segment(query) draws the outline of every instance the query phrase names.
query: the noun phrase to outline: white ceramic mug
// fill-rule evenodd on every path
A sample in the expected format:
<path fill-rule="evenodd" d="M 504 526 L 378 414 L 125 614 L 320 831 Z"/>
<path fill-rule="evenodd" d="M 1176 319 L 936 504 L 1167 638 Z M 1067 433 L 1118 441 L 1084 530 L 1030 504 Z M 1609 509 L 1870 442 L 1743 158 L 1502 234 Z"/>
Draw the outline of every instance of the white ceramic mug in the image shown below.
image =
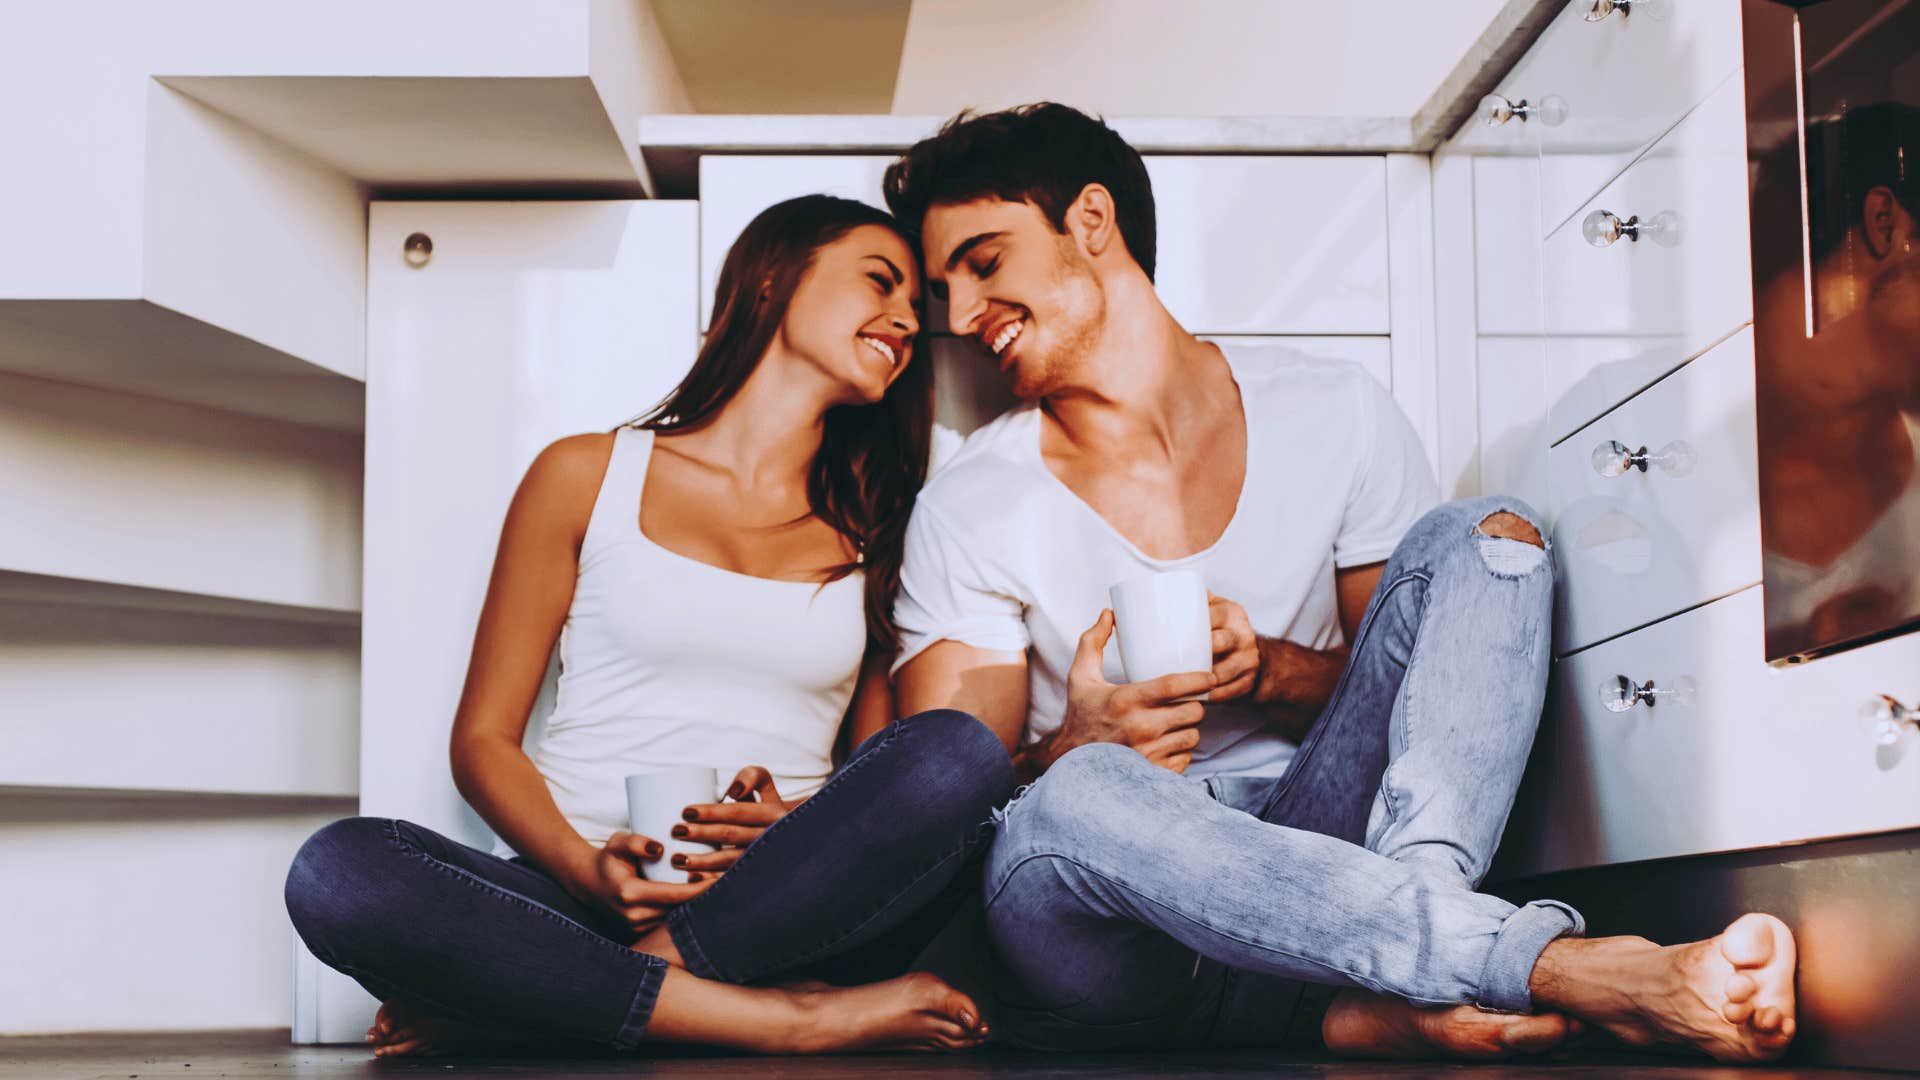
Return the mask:
<path fill-rule="evenodd" d="M 717 769 L 710 767 L 674 766 L 628 775 L 625 779 L 630 831 L 661 843 L 665 850 L 658 860 L 642 860 L 639 864 L 642 876 L 651 881 L 685 883 L 687 871 L 671 867 L 671 856 L 675 854 L 704 854 L 716 850 L 714 845 L 672 837 L 672 827 L 684 823 L 683 812 L 688 805 L 718 802 Z"/>
<path fill-rule="evenodd" d="M 1211 623 L 1207 590 L 1198 572 L 1182 570 L 1150 574 L 1116 583 L 1109 590 L 1125 677 L 1130 682 L 1141 682 L 1171 674 L 1212 670 Z M 1196 699 L 1207 700 L 1204 692 Z"/>

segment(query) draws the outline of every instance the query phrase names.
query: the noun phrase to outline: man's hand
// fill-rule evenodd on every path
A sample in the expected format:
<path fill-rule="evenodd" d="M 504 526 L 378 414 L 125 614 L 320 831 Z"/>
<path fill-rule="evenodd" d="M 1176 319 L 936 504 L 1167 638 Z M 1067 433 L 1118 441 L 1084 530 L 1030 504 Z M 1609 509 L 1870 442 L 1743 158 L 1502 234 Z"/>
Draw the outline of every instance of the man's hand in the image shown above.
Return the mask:
<path fill-rule="evenodd" d="M 712 885 L 712 880 L 683 884 L 647 881 L 639 874 L 639 863 L 660 859 L 664 849 L 655 839 L 619 831 L 611 836 L 604 846 L 592 850 L 561 882 L 569 892 L 586 902 L 604 905 L 621 915 L 637 938 L 661 924 L 672 907 L 696 897 Z"/>
<path fill-rule="evenodd" d="M 1214 688 L 1212 672 L 1177 673 L 1142 682 L 1116 685 L 1105 680 L 1101 657 L 1115 626 L 1112 610 L 1103 610 L 1097 622 L 1082 635 L 1069 673 L 1066 711 L 1061 727 L 1045 740 L 1041 765 L 1048 765 L 1075 746 L 1096 742 L 1110 742 L 1135 748 L 1152 763 L 1184 773 L 1199 742 L 1198 725 L 1205 715 L 1202 703 L 1191 699 Z"/>
<path fill-rule="evenodd" d="M 1208 592 L 1212 633 L 1211 645 L 1214 657 L 1212 672 L 1216 685 L 1209 695 L 1211 701 L 1227 701 L 1244 696 L 1255 689 L 1260 674 L 1261 654 L 1256 636 L 1244 609 L 1239 604 Z"/>
<path fill-rule="evenodd" d="M 715 876 L 733 866 L 747 848 L 771 825 L 791 810 L 792 806 L 781 798 L 768 771 L 761 766 L 748 766 L 740 771 L 723 797 L 735 801 L 687 806 L 683 815 L 687 823 L 674 826 L 673 837 L 717 845 L 719 849 L 711 853 L 677 854 L 671 858 L 673 867 Z"/>

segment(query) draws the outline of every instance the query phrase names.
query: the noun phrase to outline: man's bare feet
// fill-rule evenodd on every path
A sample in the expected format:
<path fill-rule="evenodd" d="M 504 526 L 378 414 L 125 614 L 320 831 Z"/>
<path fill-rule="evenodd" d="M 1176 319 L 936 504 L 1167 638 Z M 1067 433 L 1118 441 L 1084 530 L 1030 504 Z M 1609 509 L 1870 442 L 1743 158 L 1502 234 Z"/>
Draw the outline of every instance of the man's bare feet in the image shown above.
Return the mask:
<path fill-rule="evenodd" d="M 972 1049 L 984 1044 L 989 1032 L 978 1008 L 969 997 L 930 973 L 917 973 L 860 987 L 795 990 L 789 992 L 798 1014 L 789 1043 L 780 1049 L 796 1053 L 827 1053 L 851 1050 L 910 1050 L 947 1051 Z"/>
<path fill-rule="evenodd" d="M 1396 998 L 1350 989 L 1337 995 L 1322 1022 L 1323 1039 L 1329 1051 L 1348 1056 L 1399 1058 L 1461 1058 L 1471 1060 L 1491 1060 L 1548 1052 L 1561 1046 L 1579 1025 L 1556 1013 L 1525 1015 L 1487 1012 L 1470 1005 L 1421 1007 Z"/>
<path fill-rule="evenodd" d="M 1751 913 L 1740 917 L 1714 938 L 1664 948 L 1642 938 L 1558 939 L 1542 955 L 1532 974 L 1533 998 L 1586 1020 L 1634 1046 L 1667 1043 L 1691 1046 L 1723 1062 L 1768 1061 L 1783 1055 L 1796 1030 L 1794 980 L 1797 956 L 1791 929 L 1772 915 Z"/>

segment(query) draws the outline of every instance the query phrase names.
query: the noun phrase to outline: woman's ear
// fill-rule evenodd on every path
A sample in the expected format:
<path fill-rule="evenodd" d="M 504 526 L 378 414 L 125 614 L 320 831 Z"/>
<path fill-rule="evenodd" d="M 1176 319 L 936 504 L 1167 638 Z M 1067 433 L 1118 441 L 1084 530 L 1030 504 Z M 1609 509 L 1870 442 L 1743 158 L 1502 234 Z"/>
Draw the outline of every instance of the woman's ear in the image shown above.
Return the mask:
<path fill-rule="evenodd" d="M 1869 252 L 1876 260 L 1887 258 L 1892 249 L 1896 222 L 1896 202 L 1890 187 L 1882 185 L 1870 189 L 1863 200 L 1860 223 Z"/>
<path fill-rule="evenodd" d="M 1085 186 L 1067 211 L 1065 223 L 1069 234 L 1074 236 L 1089 257 L 1099 258 L 1121 240 L 1112 195 L 1104 185 L 1093 183 Z"/>

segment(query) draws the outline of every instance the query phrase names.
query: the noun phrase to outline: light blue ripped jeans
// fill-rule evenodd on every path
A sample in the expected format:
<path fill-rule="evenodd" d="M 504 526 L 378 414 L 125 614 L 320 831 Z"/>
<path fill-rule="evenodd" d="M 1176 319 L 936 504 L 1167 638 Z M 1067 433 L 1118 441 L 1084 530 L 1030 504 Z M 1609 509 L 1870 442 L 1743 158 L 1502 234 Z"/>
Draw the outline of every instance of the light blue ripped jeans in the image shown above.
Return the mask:
<path fill-rule="evenodd" d="M 1481 498 L 1440 505 L 1414 525 L 1387 563 L 1338 686 L 1284 776 L 1192 778 L 1153 766 L 1132 749 L 1102 743 L 1073 749 L 1006 808 L 984 872 L 985 921 L 1001 965 L 996 1028 L 1014 1043 L 1065 1049 L 1172 1042 L 1274 1043 L 1289 1034 L 1314 1041 L 1330 987 L 1355 986 L 1425 1004 L 1468 1003 L 1506 1011 L 1528 1011 L 1530 969 L 1551 939 L 1585 930 L 1580 916 L 1566 905 L 1544 900 L 1520 908 L 1476 890 L 1497 846 L 1530 750 L 1545 695 L 1552 591 L 1551 550 L 1481 532 L 1483 519 L 1508 510 L 1546 533 L 1534 511 L 1513 498 Z"/>

